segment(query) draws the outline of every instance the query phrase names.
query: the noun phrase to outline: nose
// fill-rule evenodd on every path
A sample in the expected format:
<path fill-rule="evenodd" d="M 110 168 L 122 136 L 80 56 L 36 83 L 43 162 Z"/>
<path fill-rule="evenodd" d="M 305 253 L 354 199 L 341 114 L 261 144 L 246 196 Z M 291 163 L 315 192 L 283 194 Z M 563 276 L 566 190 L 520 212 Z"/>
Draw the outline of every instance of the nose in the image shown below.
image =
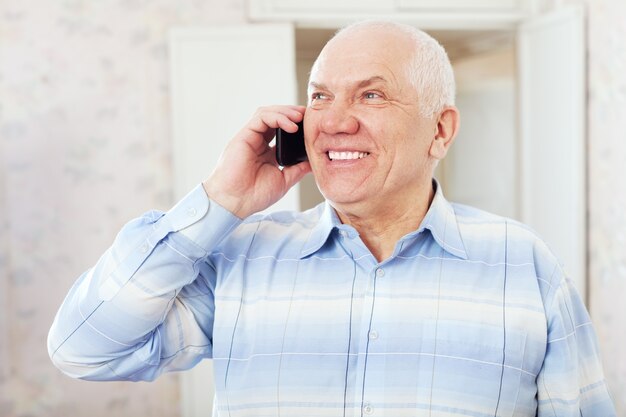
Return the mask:
<path fill-rule="evenodd" d="M 349 104 L 335 100 L 330 106 L 323 110 L 323 114 L 320 125 L 321 131 L 327 134 L 355 134 L 359 128 L 359 122 L 350 111 Z"/>

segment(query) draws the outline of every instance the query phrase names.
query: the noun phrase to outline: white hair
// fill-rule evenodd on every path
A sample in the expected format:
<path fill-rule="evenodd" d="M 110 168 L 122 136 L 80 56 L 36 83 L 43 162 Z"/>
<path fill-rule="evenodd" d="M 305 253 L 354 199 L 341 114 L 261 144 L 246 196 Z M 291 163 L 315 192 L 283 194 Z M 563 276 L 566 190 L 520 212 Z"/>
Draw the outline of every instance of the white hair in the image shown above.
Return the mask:
<path fill-rule="evenodd" d="M 348 35 L 359 30 L 378 29 L 394 30 L 409 36 L 414 45 L 413 58 L 407 74 L 418 95 L 421 116 L 431 117 L 443 110 L 444 107 L 454 105 L 456 90 L 454 75 L 450 61 L 446 52 L 439 42 L 423 31 L 409 25 L 388 21 L 366 20 L 351 24 L 337 31 L 333 37 Z"/>

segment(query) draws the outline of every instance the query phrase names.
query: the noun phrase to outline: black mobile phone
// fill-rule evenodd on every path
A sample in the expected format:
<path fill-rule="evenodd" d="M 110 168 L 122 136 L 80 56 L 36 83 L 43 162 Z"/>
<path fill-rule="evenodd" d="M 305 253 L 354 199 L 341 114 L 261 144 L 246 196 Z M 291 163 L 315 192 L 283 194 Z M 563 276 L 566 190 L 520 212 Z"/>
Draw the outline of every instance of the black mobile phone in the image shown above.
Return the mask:
<path fill-rule="evenodd" d="M 276 132 L 276 158 L 279 165 L 284 166 L 290 166 L 308 160 L 305 147 L 304 136 L 303 122 L 298 122 L 298 131 L 294 133 L 290 133 L 278 128 Z"/>

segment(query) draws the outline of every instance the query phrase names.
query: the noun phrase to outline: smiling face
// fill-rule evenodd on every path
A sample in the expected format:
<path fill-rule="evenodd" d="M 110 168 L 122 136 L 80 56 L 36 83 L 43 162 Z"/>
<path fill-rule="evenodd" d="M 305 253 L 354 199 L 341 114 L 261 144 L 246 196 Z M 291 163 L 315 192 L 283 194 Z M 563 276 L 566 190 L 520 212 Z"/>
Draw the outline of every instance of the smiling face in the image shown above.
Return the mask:
<path fill-rule="evenodd" d="M 410 203 L 412 198 L 419 198 L 426 188 L 430 192 L 432 173 L 437 159 L 431 155 L 431 145 L 437 135 L 437 119 L 420 115 L 420 98 L 409 78 L 409 69 L 414 49 L 413 42 L 406 33 L 370 28 L 353 31 L 348 35 L 340 34 L 326 45 L 312 70 L 308 89 L 309 105 L 305 114 L 305 134 L 307 150 L 315 179 L 323 195 L 335 208 L 367 213 L 372 213 L 402 204 Z"/>

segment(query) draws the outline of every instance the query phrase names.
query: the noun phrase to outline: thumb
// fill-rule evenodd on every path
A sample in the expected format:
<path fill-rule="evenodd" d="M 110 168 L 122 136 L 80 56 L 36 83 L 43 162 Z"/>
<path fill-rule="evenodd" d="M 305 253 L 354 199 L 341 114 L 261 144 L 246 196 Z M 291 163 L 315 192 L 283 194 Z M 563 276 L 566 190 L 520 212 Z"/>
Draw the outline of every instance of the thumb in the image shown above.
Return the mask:
<path fill-rule="evenodd" d="M 307 173 L 311 172 L 311 167 L 309 161 L 305 161 L 292 166 L 284 167 L 282 171 L 285 182 L 286 190 L 288 190 L 301 180 Z"/>

